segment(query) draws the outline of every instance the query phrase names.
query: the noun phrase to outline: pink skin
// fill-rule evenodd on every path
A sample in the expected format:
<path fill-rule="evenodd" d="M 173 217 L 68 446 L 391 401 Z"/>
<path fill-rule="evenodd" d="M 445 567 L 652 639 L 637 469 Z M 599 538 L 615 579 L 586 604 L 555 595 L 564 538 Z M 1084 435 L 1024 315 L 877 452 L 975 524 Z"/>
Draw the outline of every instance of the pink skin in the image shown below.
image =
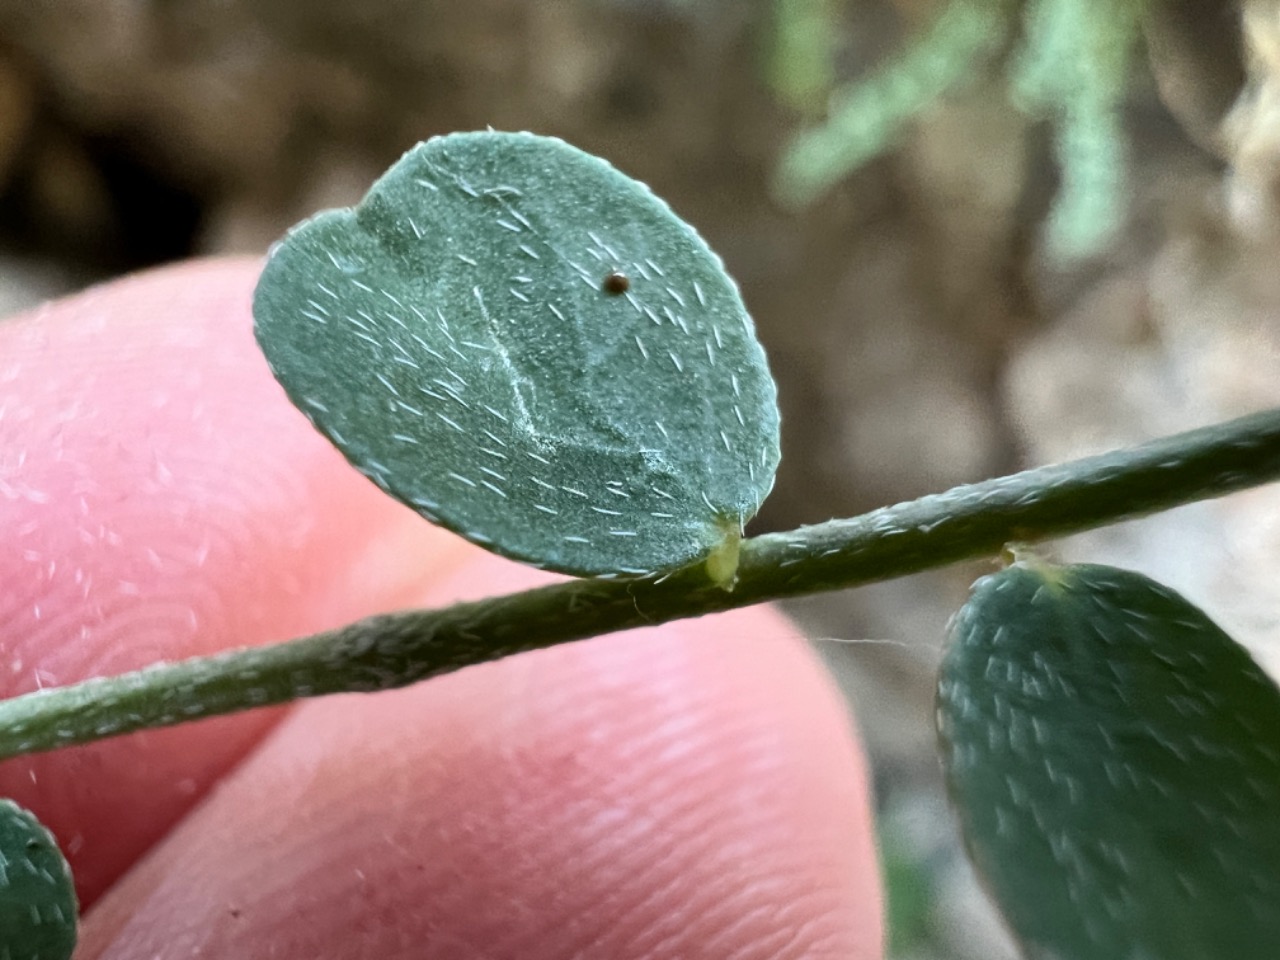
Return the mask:
<path fill-rule="evenodd" d="M 35 810 L 69 852 L 87 910 L 77 960 L 397 958 L 880 958 L 881 920 L 864 763 L 839 697 L 794 630 L 776 611 L 759 608 L 512 657 L 390 694 L 340 697 L 191 724 L 0 764 L 0 792 Z M 258 262 L 192 263 L 101 287 L 0 326 L 0 597 L 0 696 L 227 647 L 277 641 L 399 606 L 437 604 L 531 585 L 539 575 L 471 548 L 391 502 L 351 469 L 285 400 L 252 341 L 249 302 Z"/>

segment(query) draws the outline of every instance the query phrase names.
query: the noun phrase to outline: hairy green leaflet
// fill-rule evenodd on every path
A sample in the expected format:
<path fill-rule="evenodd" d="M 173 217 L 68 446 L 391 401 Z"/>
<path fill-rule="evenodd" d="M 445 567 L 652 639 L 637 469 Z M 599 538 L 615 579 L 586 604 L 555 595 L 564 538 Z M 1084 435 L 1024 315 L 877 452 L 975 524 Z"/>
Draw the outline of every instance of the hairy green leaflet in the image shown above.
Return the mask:
<path fill-rule="evenodd" d="M 938 682 L 938 721 L 943 766 L 973 861 L 1033 960 L 1271 960 L 1280 941 L 1280 692 L 1246 652 L 1195 606 L 1165 587 L 1137 573 L 1096 565 L 1060 567 L 1028 562 L 980 580 L 955 621 Z"/>
<path fill-rule="evenodd" d="M 7 799 L 0 799 L 0 956 L 24 960 L 69 960 L 76 944 L 78 905 L 70 870 L 52 835 L 29 812 Z"/>
<path fill-rule="evenodd" d="M 253 301 L 257 336 L 272 369 L 295 404 L 366 476 L 419 513 L 497 552 L 559 572 L 601 576 L 650 574 L 712 557 L 713 579 L 731 582 L 737 538 L 772 486 L 779 455 L 776 391 L 738 290 L 702 239 L 642 184 L 561 141 L 529 134 L 485 132 L 448 135 L 416 146 L 391 168 L 355 209 L 325 212 L 297 226 L 271 253 Z"/>

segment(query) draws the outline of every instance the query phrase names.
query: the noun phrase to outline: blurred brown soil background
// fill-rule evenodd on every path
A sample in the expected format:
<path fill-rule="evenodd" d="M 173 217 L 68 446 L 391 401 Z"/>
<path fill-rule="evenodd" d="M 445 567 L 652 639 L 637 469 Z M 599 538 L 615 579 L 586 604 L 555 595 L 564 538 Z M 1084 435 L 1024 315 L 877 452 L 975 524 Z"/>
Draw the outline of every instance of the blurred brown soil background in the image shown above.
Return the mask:
<path fill-rule="evenodd" d="M 289 224 L 321 208 L 352 203 L 405 148 L 434 134 L 489 126 L 558 135 L 647 182 L 703 233 L 741 284 L 780 385 L 784 422 L 784 464 L 757 531 L 822 521 L 970 481 L 1280 404 L 1280 1 L 1167 0 L 1152 10 L 1125 114 L 1131 149 L 1130 210 L 1120 238 L 1085 261 L 1053 262 L 1040 236 L 1056 183 L 1050 130 L 1015 110 L 996 64 L 924 112 L 885 153 L 802 213 L 780 208 L 768 189 L 781 151 L 800 123 L 765 81 L 772 3 L 753 0 L 0 0 L 0 315 L 121 272 L 197 254 L 263 251 Z M 813 637 L 874 643 L 818 643 L 849 692 L 875 762 L 898 957 L 998 959 L 1013 956 L 957 851 L 932 752 L 932 672 L 949 618 L 981 564 L 797 604 L 792 611 Z M 1273 586 L 1280 553 L 1280 494 L 1268 489 L 1073 540 L 1061 555 L 1139 567 L 1189 594 L 1274 667 L 1280 664 L 1280 601 Z M 837 73 L 855 79 L 901 48 L 938 8 L 931 0 L 846 0 L 838 8 Z"/>

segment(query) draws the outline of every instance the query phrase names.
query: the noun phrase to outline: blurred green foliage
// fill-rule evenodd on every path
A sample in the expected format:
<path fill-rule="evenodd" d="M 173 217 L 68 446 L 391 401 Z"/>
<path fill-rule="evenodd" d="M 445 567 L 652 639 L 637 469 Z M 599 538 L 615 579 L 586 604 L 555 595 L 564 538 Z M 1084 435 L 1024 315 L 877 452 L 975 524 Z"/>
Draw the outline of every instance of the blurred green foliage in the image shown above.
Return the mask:
<path fill-rule="evenodd" d="M 826 100 L 835 82 L 835 56 L 839 27 L 839 0 L 775 0 L 773 11 L 773 28 L 767 64 L 768 78 L 771 88 L 784 104 L 806 115 L 820 114 L 824 111 Z"/>
<path fill-rule="evenodd" d="M 831 89 L 832 48 L 838 27 L 830 2 L 822 0 L 776 0 L 774 56 L 769 73 L 779 97 L 791 106 L 806 109 L 822 89 L 832 90 L 824 119 L 797 133 L 784 153 L 775 184 L 778 199 L 793 206 L 808 205 L 854 170 L 891 148 L 906 123 L 979 71 L 991 56 L 1013 47 L 1005 62 L 1013 102 L 1028 115 L 1052 123 L 1062 183 L 1047 225 L 1051 252 L 1068 259 L 1096 252 L 1112 237 L 1123 220 L 1126 148 L 1120 115 L 1147 0 L 950 0 L 916 42 L 865 80 Z"/>
<path fill-rule="evenodd" d="M 912 954 L 924 949 L 934 949 L 938 947 L 932 925 L 932 916 L 937 894 L 931 865 L 921 855 L 892 816 L 881 816 L 878 830 L 878 843 L 886 904 L 887 956 L 893 958 Z"/>

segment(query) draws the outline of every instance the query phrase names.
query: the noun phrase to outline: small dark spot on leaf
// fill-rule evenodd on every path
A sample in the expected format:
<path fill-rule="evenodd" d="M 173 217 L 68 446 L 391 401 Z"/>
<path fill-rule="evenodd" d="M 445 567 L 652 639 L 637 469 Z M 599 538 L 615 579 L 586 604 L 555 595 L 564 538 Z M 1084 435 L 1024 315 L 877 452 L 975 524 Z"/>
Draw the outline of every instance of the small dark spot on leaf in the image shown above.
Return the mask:
<path fill-rule="evenodd" d="M 602 287 L 605 292 L 615 296 L 623 294 L 629 290 L 630 286 L 630 281 L 627 275 L 617 270 L 613 270 L 608 273 L 603 280 Z"/>

